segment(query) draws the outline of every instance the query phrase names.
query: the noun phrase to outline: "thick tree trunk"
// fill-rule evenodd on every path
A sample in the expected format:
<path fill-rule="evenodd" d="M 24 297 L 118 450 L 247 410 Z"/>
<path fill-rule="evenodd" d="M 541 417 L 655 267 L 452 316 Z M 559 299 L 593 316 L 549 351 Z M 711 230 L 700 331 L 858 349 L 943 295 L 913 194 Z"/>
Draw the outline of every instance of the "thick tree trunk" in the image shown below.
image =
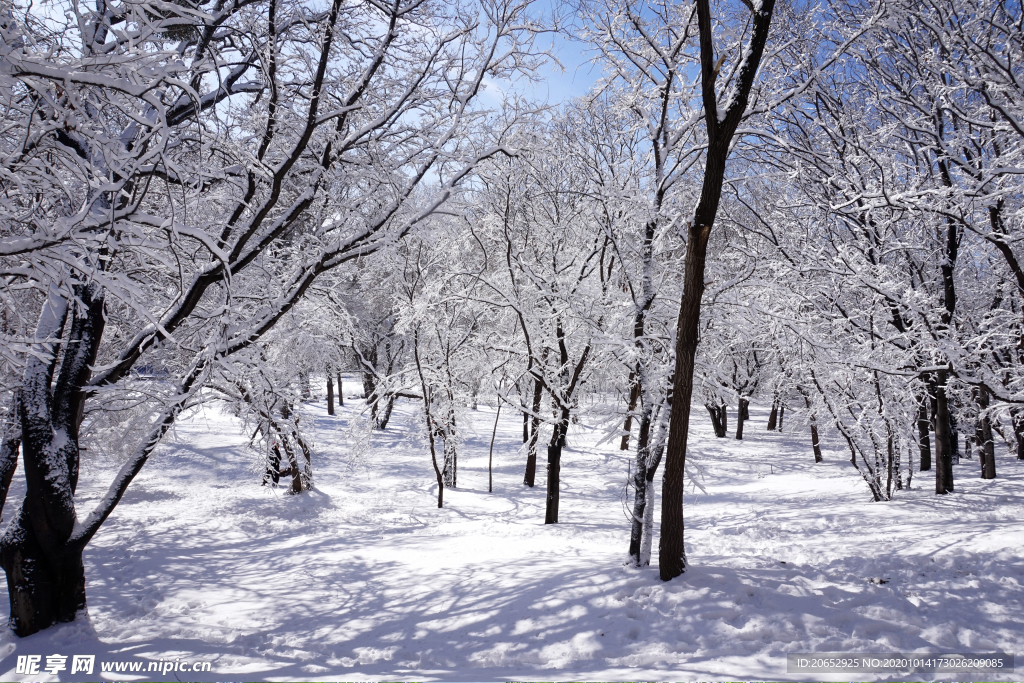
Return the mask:
<path fill-rule="evenodd" d="M 931 469 L 932 465 L 932 457 L 929 430 L 929 420 L 928 407 L 926 399 L 922 398 L 919 409 L 917 421 L 919 453 L 920 453 L 920 471 L 927 471 Z"/>
<path fill-rule="evenodd" d="M 88 382 L 104 327 L 104 292 L 100 286 L 75 284 L 72 302 L 52 293 L 42 308 L 31 355 L 26 362 L 19 409 L 22 454 L 25 466 L 26 493 L 22 506 L 0 540 L 0 564 L 6 572 L 10 604 L 10 624 L 17 636 L 28 636 L 54 623 L 73 621 L 77 612 L 86 607 L 85 583 L 82 553 L 86 541 L 71 541 L 76 519 L 74 495 L 79 474 L 79 429 L 85 397 L 83 386 Z M 62 332 L 70 318 L 70 326 L 58 375 L 54 377 Z"/>
<path fill-rule="evenodd" d="M 725 438 L 727 431 L 727 427 L 724 406 L 720 405 L 706 404 L 704 404 L 709 414 L 712 424 L 714 433 L 717 438 Z"/>
<path fill-rule="evenodd" d="M 335 415 L 334 400 L 334 388 L 333 379 L 330 370 L 327 371 L 327 409 L 328 415 Z"/>
<path fill-rule="evenodd" d="M 773 402 L 767 425 L 767 431 L 776 431 L 777 427 L 778 419 L 778 402 L 774 400 Z"/>
<path fill-rule="evenodd" d="M 947 374 L 945 370 L 940 370 L 935 373 L 935 382 L 932 388 L 932 393 L 935 399 L 935 410 L 934 414 L 935 428 L 936 472 L 936 494 L 946 494 L 954 491 L 953 470 L 954 445 L 950 428 L 950 420 L 946 388 Z"/>
<path fill-rule="evenodd" d="M 715 83 L 718 74 L 709 0 L 697 0 L 697 21 L 700 43 L 701 83 L 706 132 L 708 140 L 700 199 L 688 228 L 683 289 L 676 331 L 673 398 L 663 486 L 659 551 L 659 572 L 661 580 L 668 581 L 684 572 L 686 567 L 684 532 L 683 497 L 685 485 L 685 465 L 696 353 L 699 337 L 699 328 L 708 242 L 720 201 L 726 164 L 732 139 L 746 109 L 749 95 L 767 39 L 775 0 L 761 0 L 759 7 L 751 16 L 751 36 L 735 81 L 730 86 L 730 96 L 726 111 L 721 111 Z"/>
<path fill-rule="evenodd" d="M 685 265 L 684 290 L 677 322 L 676 341 L 676 365 L 674 374 L 673 403 L 666 456 L 661 513 L 661 536 L 659 542 L 659 572 L 661 579 L 667 581 L 683 573 L 686 567 L 684 538 L 683 496 L 685 485 L 685 463 L 693 385 L 693 377 L 696 350 L 698 342 L 701 298 L 704 290 L 704 275 L 707 247 L 712 226 L 695 224 L 690 227 Z"/>
<path fill-rule="evenodd" d="M 777 428 L 777 431 L 782 432 L 783 430 L 783 425 L 785 410 L 785 404 L 780 404 L 779 408 Z"/>
<path fill-rule="evenodd" d="M 978 430 L 977 429 L 979 459 L 981 463 L 981 479 L 996 479 L 996 467 L 992 423 L 987 411 L 990 404 L 989 392 L 982 386 L 976 392 L 976 398 L 979 409 Z"/>
<path fill-rule="evenodd" d="M 739 400 L 737 422 L 737 428 L 735 436 L 735 439 L 739 440 L 743 440 L 743 429 L 745 420 L 750 416 L 748 410 L 749 402 L 747 399 L 741 398 Z"/>
<path fill-rule="evenodd" d="M 548 447 L 547 480 L 547 490 L 546 505 L 545 524 L 551 524 L 558 523 L 559 501 L 560 467 L 560 462 L 562 451 L 562 445 L 553 445 Z"/>
<path fill-rule="evenodd" d="M 344 394 L 342 376 L 339 371 L 337 374 L 337 385 L 338 391 L 337 395 L 338 399 L 338 407 L 344 407 Z"/>
<path fill-rule="evenodd" d="M 57 623 L 73 621 L 77 613 L 86 608 L 85 579 L 81 548 L 65 544 L 46 552 L 37 539 L 36 524 L 30 522 L 23 507 L 14 523 L 13 533 L 7 535 L 12 539 L 0 549 L 0 560 L 6 573 L 10 604 L 10 625 L 15 634 L 22 637 L 30 635 Z M 49 537 L 56 531 L 43 523 L 44 533 Z"/>

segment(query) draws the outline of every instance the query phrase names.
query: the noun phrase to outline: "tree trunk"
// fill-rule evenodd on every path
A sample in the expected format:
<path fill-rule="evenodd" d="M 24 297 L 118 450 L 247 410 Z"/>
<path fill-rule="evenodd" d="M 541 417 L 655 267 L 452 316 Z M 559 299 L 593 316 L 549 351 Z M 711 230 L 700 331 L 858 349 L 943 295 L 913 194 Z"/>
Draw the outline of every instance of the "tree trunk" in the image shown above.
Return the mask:
<path fill-rule="evenodd" d="M 327 372 L 327 409 L 328 415 L 335 415 L 334 400 L 334 389 L 333 378 L 329 369 Z"/>
<path fill-rule="evenodd" d="M 820 445 L 818 429 L 816 419 L 812 415 L 810 428 L 811 434 L 812 448 L 815 460 L 815 463 L 819 463 L 823 461 Z"/>
<path fill-rule="evenodd" d="M 749 401 L 741 397 L 739 401 L 737 421 L 737 431 L 736 429 L 735 439 L 739 440 L 743 440 L 743 429 L 745 420 L 749 417 L 748 409 Z"/>
<path fill-rule="evenodd" d="M 340 372 L 337 373 L 338 403 L 338 407 L 344 407 L 344 402 L 343 387 L 342 376 Z"/>
<path fill-rule="evenodd" d="M 73 285 L 74 296 L 70 301 L 57 294 L 50 294 L 41 311 L 31 355 L 26 360 L 21 390 L 15 394 L 20 400 L 19 416 L 22 454 L 25 467 L 26 495 L 17 514 L 0 538 L 0 562 L 6 574 L 10 604 L 10 625 L 18 636 L 28 636 L 55 623 L 73 621 L 77 612 L 86 607 L 85 583 L 82 553 L 87 540 L 71 541 L 76 522 L 74 493 L 77 487 L 80 454 L 78 438 L 87 384 L 104 329 L 104 290 L 96 284 Z M 58 373 L 54 376 L 65 323 L 71 322 Z"/>
<path fill-rule="evenodd" d="M 775 0 L 761 0 L 759 7 L 751 16 L 751 37 L 744 51 L 743 65 L 731 86 L 727 109 L 721 112 L 715 85 L 717 73 L 710 4 L 709 0 L 696 0 L 700 43 L 701 83 L 707 142 L 704 173 L 700 199 L 689 224 L 685 258 L 684 287 L 677 321 L 675 350 L 676 354 L 673 378 L 673 398 L 663 486 L 659 551 L 659 572 L 661 580 L 668 581 L 684 572 L 686 567 L 684 532 L 683 497 L 685 486 L 685 464 L 696 352 L 699 339 L 699 328 L 708 242 L 720 201 L 726 164 L 732 139 L 746 109 L 749 95 L 767 39 Z"/>
<path fill-rule="evenodd" d="M 524 479 L 524 484 L 532 488 L 535 484 L 535 478 L 537 459 L 537 447 L 540 423 L 539 414 L 541 408 L 541 404 L 543 385 L 539 379 L 535 379 L 533 397 L 531 423 L 531 432 L 528 447 L 528 455 Z"/>
<path fill-rule="evenodd" d="M 545 524 L 551 524 L 558 523 L 559 497 L 560 463 L 562 449 L 562 445 L 550 445 L 548 449 L 547 478 L 547 490 Z"/>
<path fill-rule="evenodd" d="M 726 437 L 727 426 L 725 422 L 723 406 L 704 403 L 709 414 L 712 424 L 715 437 L 722 438 Z"/>
<path fill-rule="evenodd" d="M 932 393 L 935 399 L 935 410 L 934 414 L 935 428 L 936 472 L 936 494 L 946 494 L 954 491 L 953 468 L 954 445 L 951 438 L 950 421 L 946 388 L 947 370 L 940 370 L 935 373 L 935 381 L 932 389 Z"/>
<path fill-rule="evenodd" d="M 931 469 L 932 465 L 932 457 L 929 430 L 929 419 L 927 399 L 922 399 L 920 403 L 917 422 L 919 451 L 920 455 L 920 471 L 927 471 Z"/>
<path fill-rule="evenodd" d="M 628 450 L 629 444 L 630 434 L 632 426 L 633 416 L 639 398 L 640 388 L 637 380 L 635 371 L 631 370 L 629 376 L 629 381 L 630 391 L 628 400 L 627 411 L 623 428 L 624 433 L 621 439 L 620 450 Z"/>
<path fill-rule="evenodd" d="M 388 394 L 383 400 L 383 412 L 378 417 L 375 424 L 377 429 L 385 430 L 389 422 L 393 409 L 396 398 L 393 394 Z"/>
<path fill-rule="evenodd" d="M 629 562 L 634 566 L 641 566 L 641 547 L 645 517 L 649 503 L 650 491 L 651 487 L 648 478 L 649 447 L 651 423 L 650 410 L 645 410 L 641 417 L 637 443 L 636 464 L 633 480 L 635 493 L 634 504 L 631 522 L 631 530 L 629 552 Z"/>
<path fill-rule="evenodd" d="M 673 402 L 666 455 L 661 514 L 661 535 L 659 541 L 659 573 L 662 580 L 667 581 L 683 573 L 686 567 L 684 535 L 683 496 L 685 485 L 685 463 L 693 385 L 693 377 L 696 350 L 698 342 L 701 298 L 704 290 L 704 275 L 707 247 L 712 226 L 695 223 L 690 226 L 685 265 L 684 288 L 677 324 L 676 339 L 676 365 L 674 373 Z"/>
<path fill-rule="evenodd" d="M 778 419 L 778 401 L 773 401 L 773 402 L 767 426 L 767 431 L 776 431 Z"/>
<path fill-rule="evenodd" d="M 1012 424 L 1016 440 L 1016 460 L 1024 460 L 1024 411 L 1012 411 Z"/>
<path fill-rule="evenodd" d="M 782 432 L 783 430 L 783 424 L 785 409 L 785 404 L 780 404 L 779 409 L 778 418 L 777 431 Z"/>
<path fill-rule="evenodd" d="M 82 549 L 69 545 L 63 545 L 46 552 L 38 540 L 35 527 L 41 526 L 48 537 L 55 532 L 49 525 L 30 522 L 23 506 L 6 537 L 5 542 L 0 550 L 0 560 L 6 573 L 10 604 L 10 625 L 15 634 L 22 637 L 30 635 L 57 623 L 73 621 L 77 613 L 86 608 L 85 582 Z"/>
<path fill-rule="evenodd" d="M 990 404 L 989 392 L 986 388 L 982 387 L 975 391 L 979 409 L 978 430 L 978 450 L 981 463 L 981 479 L 996 479 L 996 468 L 992 424 L 987 410 Z"/>

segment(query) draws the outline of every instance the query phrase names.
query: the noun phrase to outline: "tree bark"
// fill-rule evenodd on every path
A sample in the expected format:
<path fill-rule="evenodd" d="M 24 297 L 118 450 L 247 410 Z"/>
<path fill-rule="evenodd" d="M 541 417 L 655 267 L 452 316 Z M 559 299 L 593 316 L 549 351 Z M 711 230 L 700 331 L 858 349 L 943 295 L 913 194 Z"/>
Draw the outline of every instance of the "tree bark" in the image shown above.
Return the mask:
<path fill-rule="evenodd" d="M 922 398 L 920 403 L 917 422 L 919 451 L 920 455 L 920 471 L 927 471 L 931 469 L 932 465 L 932 457 L 929 430 L 929 425 L 928 402 L 927 398 Z"/>
<path fill-rule="evenodd" d="M 778 404 L 777 400 L 773 402 L 767 425 L 767 431 L 776 431 L 777 427 L 778 419 Z"/>
<path fill-rule="evenodd" d="M 823 461 L 823 457 L 821 451 L 819 438 L 818 427 L 814 416 L 812 416 L 810 428 L 813 454 L 815 459 L 815 463 L 819 463 Z"/>
<path fill-rule="evenodd" d="M 751 36 L 735 81 L 731 87 L 728 108 L 720 115 L 718 97 L 714 84 L 718 73 L 713 42 L 710 0 L 697 0 L 703 106 L 708 140 L 700 199 L 689 226 L 685 262 L 684 287 L 676 329 L 676 362 L 674 374 L 673 402 L 663 484 L 661 534 L 659 545 L 659 575 L 665 582 L 683 573 L 686 567 L 684 536 L 683 496 L 685 484 L 685 464 L 696 349 L 698 344 L 701 301 L 705 286 L 704 275 L 708 243 L 720 200 L 729 148 L 736 130 L 746 110 L 748 98 L 768 36 L 775 0 L 763 0 L 752 16 Z"/>
<path fill-rule="evenodd" d="M 72 302 L 52 293 L 41 311 L 32 355 L 27 359 L 21 388 L 19 417 L 22 453 L 25 466 L 26 493 L 22 506 L 0 540 L 0 563 L 6 573 L 10 604 L 10 624 L 16 635 L 27 636 L 53 624 L 72 621 L 78 611 L 86 607 L 85 583 L 82 553 L 87 540 L 73 541 L 71 537 L 77 520 L 74 501 L 79 469 L 79 430 L 85 393 L 83 388 L 90 376 L 104 328 L 104 290 L 96 284 L 74 285 Z M 69 317 L 70 325 L 59 372 L 54 380 L 60 340 Z"/>
<path fill-rule="evenodd" d="M 735 439 L 739 440 L 743 440 L 743 429 L 745 420 L 748 419 L 749 414 L 748 409 L 749 403 L 748 399 L 740 398 L 739 401 L 737 421 L 737 428 L 735 436 Z"/>
<path fill-rule="evenodd" d="M 778 417 L 777 431 L 782 432 L 783 430 L 783 425 L 785 410 L 785 404 L 780 403 Z"/>
<path fill-rule="evenodd" d="M 338 391 L 337 395 L 338 399 L 338 407 L 344 407 L 344 402 L 343 387 L 342 376 L 339 371 L 337 374 L 337 385 Z"/>
<path fill-rule="evenodd" d="M 978 430 L 977 429 L 979 459 L 981 463 L 981 479 L 996 479 L 996 467 L 992 423 L 987 410 L 990 404 L 989 394 L 986 388 L 981 387 L 976 390 L 976 398 L 979 409 Z"/>
<path fill-rule="evenodd" d="M 334 402 L 334 389 L 333 378 L 329 369 L 327 372 L 327 409 L 328 415 L 335 415 Z"/>
<path fill-rule="evenodd" d="M 633 480 L 635 495 L 631 523 L 631 530 L 629 552 L 629 562 L 634 566 L 641 566 L 641 546 L 643 538 L 644 522 L 649 502 L 651 483 L 648 477 L 649 449 L 651 422 L 649 410 L 645 410 L 641 418 L 637 444 L 637 449 L 635 461 L 636 465 Z"/>
<path fill-rule="evenodd" d="M 539 435 L 540 420 L 539 415 L 541 405 L 543 385 L 540 379 L 535 379 L 534 385 L 532 409 L 530 437 L 528 447 L 528 455 L 523 483 L 531 488 L 535 486 L 535 479 L 537 459 L 537 446 Z"/>
<path fill-rule="evenodd" d="M 1016 460 L 1024 460 L 1024 412 L 1020 411 L 1012 411 L 1012 424 L 1016 441 Z"/>
<path fill-rule="evenodd" d="M 946 494 L 954 491 L 953 470 L 954 445 L 952 441 L 946 388 L 947 370 L 940 370 L 935 373 L 935 379 L 931 394 L 935 397 L 935 411 L 934 418 L 935 422 L 936 478 L 936 494 Z"/>
<path fill-rule="evenodd" d="M 562 451 L 562 445 L 550 445 L 548 449 L 547 478 L 547 490 L 545 524 L 551 524 L 558 523 L 559 501 L 560 463 Z"/>
<path fill-rule="evenodd" d="M 635 371 L 631 370 L 629 376 L 629 382 L 630 390 L 627 407 L 627 412 L 624 423 L 623 430 L 625 432 L 622 436 L 620 446 L 620 450 L 628 450 L 634 412 L 639 398 L 640 390 Z"/>

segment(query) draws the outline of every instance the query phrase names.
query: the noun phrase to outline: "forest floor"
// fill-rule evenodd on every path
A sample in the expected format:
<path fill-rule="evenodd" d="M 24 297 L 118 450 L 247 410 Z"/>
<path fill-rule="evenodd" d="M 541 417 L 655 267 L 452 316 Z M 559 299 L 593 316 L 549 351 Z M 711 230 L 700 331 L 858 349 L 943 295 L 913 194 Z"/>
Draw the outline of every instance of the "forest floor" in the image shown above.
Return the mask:
<path fill-rule="evenodd" d="M 690 441 L 706 493 L 690 485 L 686 498 L 688 572 L 667 584 L 659 581 L 656 565 L 639 570 L 623 566 L 629 530 L 622 502 L 629 458 L 595 428 L 574 426 L 563 458 L 560 524 L 544 525 L 544 474 L 539 466 L 537 488 L 522 486 L 521 419 L 506 408 L 500 419 L 494 459 L 494 493 L 487 492 L 487 454 L 495 408 L 466 411 L 470 434 L 461 447 L 457 489 L 445 492 L 445 509 L 436 509 L 436 483 L 416 404 L 402 400 L 387 430 L 355 442 L 347 426 L 363 403 L 346 397 L 346 406 L 330 418 L 322 401 L 306 406 L 315 427 L 315 491 L 295 497 L 262 486 L 239 422 L 210 406 L 182 421 L 130 488 L 85 554 L 89 616 L 27 638 L 0 635 L 0 679 L 313 680 L 694 680 L 1012 680 L 1021 674 L 788 674 L 787 652 L 1018 652 L 1024 639 L 1024 467 L 998 446 L 999 479 L 982 482 L 976 458 L 956 466 L 956 493 L 937 498 L 932 473 L 922 473 L 893 502 L 876 504 L 837 441 L 815 465 L 804 426 L 790 419 L 783 434 L 765 432 L 766 411 L 753 407 L 744 442 L 714 438 L 705 415 L 696 414 Z M 96 654 L 94 675 L 16 675 L 17 656 Z M 210 673 L 100 673 L 100 662 L 211 662 Z M 81 516 L 107 488 L 117 464 L 92 460 L 83 467 Z M 6 511 L 14 510 L 24 489 L 20 469 Z"/>

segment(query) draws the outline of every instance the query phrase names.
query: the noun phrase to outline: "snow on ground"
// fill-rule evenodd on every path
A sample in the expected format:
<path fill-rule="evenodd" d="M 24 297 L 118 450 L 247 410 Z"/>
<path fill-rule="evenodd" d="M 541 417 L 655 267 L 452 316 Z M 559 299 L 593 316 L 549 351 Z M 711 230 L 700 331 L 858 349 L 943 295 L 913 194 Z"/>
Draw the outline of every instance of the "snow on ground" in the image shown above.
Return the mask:
<path fill-rule="evenodd" d="M 210 407 L 185 420 L 140 475 L 86 552 L 89 617 L 24 639 L 0 635 L 2 680 L 24 679 L 14 672 L 17 655 L 90 654 L 100 661 L 210 661 L 211 673 L 101 674 L 118 680 L 397 679 L 401 680 L 626 679 L 884 679 L 870 674 L 786 674 L 786 652 L 1019 652 L 1023 626 L 1024 467 L 999 448 L 999 479 L 982 482 L 975 459 L 956 466 L 956 494 L 935 497 L 931 472 L 914 477 L 914 489 L 890 503 L 875 503 L 837 443 L 816 466 L 803 428 L 791 420 L 784 435 L 765 432 L 766 412 L 755 408 L 743 442 L 715 438 L 702 414 L 692 428 L 691 451 L 701 462 L 707 495 L 695 489 L 686 496 L 689 572 L 667 584 L 659 581 L 656 568 L 624 568 L 628 530 L 621 500 L 629 458 L 591 429 L 574 426 L 562 465 L 561 524 L 544 526 L 543 468 L 535 490 L 522 486 L 521 420 L 507 409 L 501 417 L 495 454 L 494 493 L 487 493 L 487 449 L 494 417 L 493 407 L 470 413 L 473 433 L 461 448 L 458 490 L 445 492 L 445 509 L 436 509 L 436 486 L 416 404 L 400 401 L 391 425 L 355 458 L 345 430 L 362 401 L 349 399 L 336 417 L 327 416 L 322 402 L 307 406 L 316 428 L 315 492 L 295 497 L 261 487 L 238 423 Z M 79 492 L 95 500 L 109 485 L 114 464 L 87 462 Z M 918 679 L 966 680 L 967 674 L 919 674 Z M 974 677 L 1003 681 L 1014 676 L 988 673 Z M 8 515 L 24 489 L 12 490 Z"/>

